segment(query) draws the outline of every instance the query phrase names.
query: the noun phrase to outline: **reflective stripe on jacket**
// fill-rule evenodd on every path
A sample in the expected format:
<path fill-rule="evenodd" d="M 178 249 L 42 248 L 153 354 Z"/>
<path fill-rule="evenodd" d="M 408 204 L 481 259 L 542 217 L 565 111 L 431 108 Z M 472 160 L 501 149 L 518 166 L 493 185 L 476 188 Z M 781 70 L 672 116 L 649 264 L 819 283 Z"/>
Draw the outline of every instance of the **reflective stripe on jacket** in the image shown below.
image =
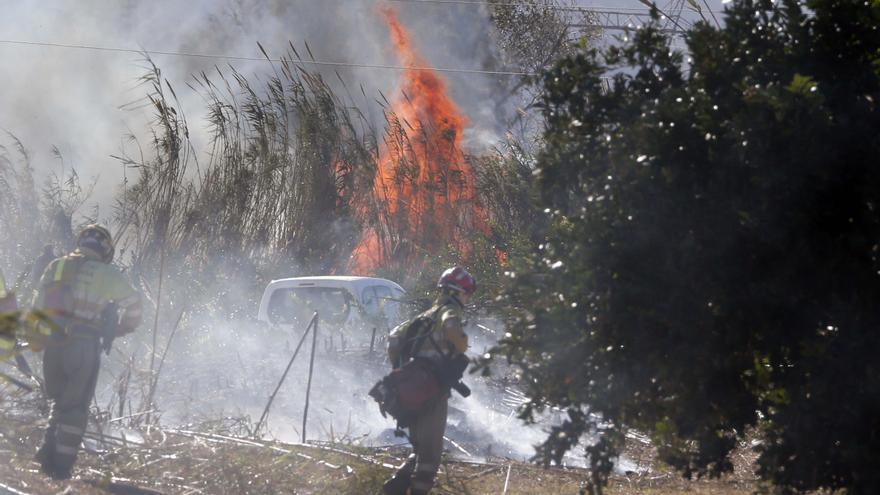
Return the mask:
<path fill-rule="evenodd" d="M 0 314 L 14 312 L 17 310 L 17 306 L 14 294 L 7 289 L 5 280 L 1 271 L 0 274 Z"/>
<path fill-rule="evenodd" d="M 16 312 L 17 308 L 16 302 L 13 294 L 7 290 L 2 272 L 0 275 L 0 361 L 3 361 L 12 356 L 16 342 L 15 337 L 15 333 L 17 325 L 17 316 Z"/>
<path fill-rule="evenodd" d="M 115 302 L 119 308 L 120 320 L 118 327 L 118 335 L 132 332 L 141 321 L 142 311 L 140 298 L 138 294 L 130 285 L 123 274 L 116 266 L 100 261 L 98 255 L 90 250 L 81 248 L 70 254 L 52 261 L 46 269 L 41 278 L 34 297 L 33 309 L 36 313 L 40 313 L 59 328 L 90 328 L 99 329 L 102 310 L 111 302 Z M 40 327 L 52 326 L 41 323 Z M 46 333 L 45 328 L 41 328 L 41 333 Z"/>

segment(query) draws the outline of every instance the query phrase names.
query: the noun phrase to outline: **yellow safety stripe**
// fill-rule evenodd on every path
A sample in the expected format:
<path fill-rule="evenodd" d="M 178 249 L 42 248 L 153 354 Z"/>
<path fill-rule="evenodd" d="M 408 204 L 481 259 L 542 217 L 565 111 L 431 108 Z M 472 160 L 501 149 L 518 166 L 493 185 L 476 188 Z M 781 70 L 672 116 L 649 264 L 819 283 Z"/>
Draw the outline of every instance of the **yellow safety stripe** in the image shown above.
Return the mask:
<path fill-rule="evenodd" d="M 21 353 L 21 349 L 16 349 L 15 346 L 16 343 L 15 340 L 4 337 L 0 337 L 0 362 L 3 362 L 12 358 L 16 355 Z"/>
<path fill-rule="evenodd" d="M 61 258 L 59 262 L 56 266 L 55 274 L 54 277 L 54 281 L 58 282 L 62 280 L 63 273 L 66 262 L 66 258 Z"/>

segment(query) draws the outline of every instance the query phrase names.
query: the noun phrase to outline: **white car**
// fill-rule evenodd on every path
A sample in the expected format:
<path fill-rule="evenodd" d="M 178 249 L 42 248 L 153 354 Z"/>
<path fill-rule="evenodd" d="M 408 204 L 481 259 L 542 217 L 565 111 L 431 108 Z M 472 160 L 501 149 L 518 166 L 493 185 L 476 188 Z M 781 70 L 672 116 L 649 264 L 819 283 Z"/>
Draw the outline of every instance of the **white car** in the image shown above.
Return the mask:
<path fill-rule="evenodd" d="M 280 279 L 270 282 L 263 293 L 258 313 L 258 320 L 275 325 L 305 328 L 316 310 L 319 314 L 319 324 L 323 330 L 327 328 L 340 331 L 349 327 L 372 327 L 384 333 L 403 321 L 406 315 L 400 301 L 405 295 L 404 289 L 394 282 L 381 278 L 346 276 L 317 276 Z"/>

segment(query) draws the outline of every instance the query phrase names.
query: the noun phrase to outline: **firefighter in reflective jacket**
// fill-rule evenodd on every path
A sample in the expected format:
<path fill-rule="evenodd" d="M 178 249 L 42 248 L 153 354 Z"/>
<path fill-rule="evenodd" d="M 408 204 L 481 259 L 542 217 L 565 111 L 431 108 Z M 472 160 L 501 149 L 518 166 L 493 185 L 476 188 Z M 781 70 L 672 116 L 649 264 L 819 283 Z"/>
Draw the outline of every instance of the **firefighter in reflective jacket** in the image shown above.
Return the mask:
<path fill-rule="evenodd" d="M 14 313 L 17 309 L 16 301 L 14 295 L 7 287 L 2 271 L 0 271 L 0 314 Z"/>
<path fill-rule="evenodd" d="M 0 362 L 11 356 L 15 347 L 15 332 L 17 324 L 17 306 L 14 294 L 8 290 L 2 272 L 0 272 Z"/>
<path fill-rule="evenodd" d="M 383 485 L 384 492 L 389 495 L 426 495 L 431 489 L 440 464 L 447 418 L 449 393 L 446 389 L 441 396 L 437 397 L 409 425 L 409 438 L 413 446 L 413 452 L 392 478 Z M 437 315 L 434 327 L 428 337 L 435 343 L 425 342 L 415 352 L 415 356 L 432 360 L 439 366 L 444 366 L 450 357 L 463 354 L 468 347 L 468 338 L 463 329 L 463 307 L 476 289 L 476 280 L 461 266 L 447 269 L 441 276 L 437 285 L 440 290 L 437 300 L 428 312 Z M 398 350 L 394 345 L 389 345 L 389 356 L 392 363 L 399 361 Z"/>
<path fill-rule="evenodd" d="M 141 304 L 139 296 L 126 280 L 122 272 L 112 264 L 114 245 L 109 231 L 100 225 L 88 225 L 78 236 L 76 250 L 51 262 L 41 277 L 34 295 L 32 326 L 32 348 L 44 346 L 43 367 L 46 393 L 53 402 L 49 423 L 41 446 L 36 456 L 44 473 L 56 479 L 69 478 L 87 425 L 89 406 L 95 391 L 103 339 L 105 345 L 116 337 L 133 331 L 141 321 Z M 107 308 L 118 308 L 111 318 L 107 316 Z"/>

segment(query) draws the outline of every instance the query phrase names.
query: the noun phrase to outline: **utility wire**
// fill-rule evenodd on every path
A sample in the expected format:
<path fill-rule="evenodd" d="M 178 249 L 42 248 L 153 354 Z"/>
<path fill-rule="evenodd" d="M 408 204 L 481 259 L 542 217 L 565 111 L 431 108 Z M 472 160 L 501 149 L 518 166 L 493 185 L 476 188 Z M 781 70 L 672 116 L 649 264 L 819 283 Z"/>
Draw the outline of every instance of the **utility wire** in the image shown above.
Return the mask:
<path fill-rule="evenodd" d="M 525 7 L 533 7 L 538 6 L 551 9 L 592 14 L 598 17 L 597 22 L 588 24 L 570 24 L 569 27 L 583 28 L 588 27 L 596 27 L 611 30 L 628 30 L 636 27 L 607 21 L 607 19 L 620 18 L 645 18 L 650 17 L 650 10 L 646 9 L 567 6 L 549 4 L 536 4 L 520 2 L 490 2 L 482 0 L 387 0 L 395 3 L 416 5 L 421 4 L 454 4 L 488 6 Z M 662 17 L 668 20 L 674 25 L 676 29 L 665 29 L 661 32 L 680 35 L 686 31 L 680 23 L 681 19 L 680 11 L 674 18 L 655 5 L 658 12 Z M 695 11 L 702 15 L 702 11 Z"/>
<path fill-rule="evenodd" d="M 644 8 L 622 7 L 586 6 L 571 6 L 548 4 L 536 4 L 524 2 L 506 1 L 493 2 L 476 0 L 386 0 L 390 2 L 406 4 L 450 4 L 507 7 L 540 7 L 554 10 L 603 13 L 610 12 L 632 13 L 637 14 L 641 13 L 647 15 L 651 9 Z M 705 9 L 701 12 L 722 13 L 722 11 Z"/>
<path fill-rule="evenodd" d="M 10 40 L 0 39 L 0 44 L 74 49 L 96 51 L 169 56 L 244 61 L 273 62 L 280 63 L 288 59 L 277 59 L 262 57 L 250 57 L 229 55 L 150 50 L 145 49 L 139 50 L 124 48 L 103 46 L 19 40 Z M 506 76 L 536 76 L 537 73 L 518 71 L 500 71 L 441 67 L 419 66 L 403 66 L 380 64 L 350 63 L 333 61 L 296 59 L 291 61 L 298 63 L 310 65 L 408 71 L 432 71 L 448 73 Z"/>

